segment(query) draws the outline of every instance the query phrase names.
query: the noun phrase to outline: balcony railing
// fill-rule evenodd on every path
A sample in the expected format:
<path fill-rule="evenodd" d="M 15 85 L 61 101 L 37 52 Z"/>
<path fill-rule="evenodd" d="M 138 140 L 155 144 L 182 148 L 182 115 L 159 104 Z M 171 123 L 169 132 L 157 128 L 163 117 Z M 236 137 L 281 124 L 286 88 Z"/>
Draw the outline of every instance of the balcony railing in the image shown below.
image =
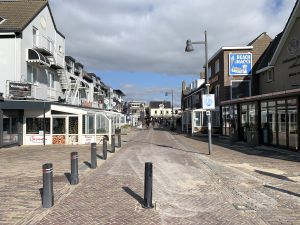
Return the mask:
<path fill-rule="evenodd" d="M 41 51 L 45 54 L 53 54 L 54 50 L 54 41 L 50 39 L 50 38 L 43 35 L 34 35 L 33 38 L 33 47 Z"/>

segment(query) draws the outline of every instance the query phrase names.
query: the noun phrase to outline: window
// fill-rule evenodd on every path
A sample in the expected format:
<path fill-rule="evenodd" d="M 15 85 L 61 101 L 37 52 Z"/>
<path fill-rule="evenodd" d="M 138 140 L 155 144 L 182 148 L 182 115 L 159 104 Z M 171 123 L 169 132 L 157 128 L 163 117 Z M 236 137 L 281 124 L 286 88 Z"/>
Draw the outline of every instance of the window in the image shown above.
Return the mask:
<path fill-rule="evenodd" d="M 163 113 L 162 109 L 160 112 L 161 116 Z"/>
<path fill-rule="evenodd" d="M 42 118 L 26 118 L 26 134 L 43 134 L 44 128 L 43 129 L 44 123 L 44 119 Z M 45 132 L 46 134 L 50 134 L 50 118 L 45 118 Z"/>
<path fill-rule="evenodd" d="M 241 81 L 232 81 L 231 88 L 231 99 L 241 98 L 245 97 L 249 97 L 250 95 L 250 81 L 248 80 L 245 80 Z"/>
<path fill-rule="evenodd" d="M 39 32 L 37 28 L 35 27 L 33 27 L 33 44 L 34 46 L 38 46 L 38 38 Z"/>
<path fill-rule="evenodd" d="M 157 114 L 157 113 L 156 109 L 154 113 Z"/>
<path fill-rule="evenodd" d="M 218 97 L 220 96 L 220 85 L 216 85 L 215 90 L 215 96 Z"/>
<path fill-rule="evenodd" d="M 62 53 L 63 51 L 62 47 L 63 46 L 59 45 L 59 53 Z"/>
<path fill-rule="evenodd" d="M 267 78 L 267 82 L 272 82 L 273 80 L 273 71 L 272 70 L 268 70 L 266 74 Z"/>
<path fill-rule="evenodd" d="M 32 83 L 36 83 L 37 81 L 38 69 L 36 67 L 29 65 L 27 65 L 27 81 Z"/>
<path fill-rule="evenodd" d="M 53 88 L 54 88 L 54 73 L 52 71 L 48 71 L 48 77 L 47 75 L 48 83 L 48 87 Z"/>
<path fill-rule="evenodd" d="M 211 67 L 209 67 L 208 70 L 208 79 L 210 79 L 211 75 Z"/>
<path fill-rule="evenodd" d="M 220 70 L 220 65 L 219 60 L 220 59 L 216 60 L 215 65 L 215 73 L 218 73 Z"/>

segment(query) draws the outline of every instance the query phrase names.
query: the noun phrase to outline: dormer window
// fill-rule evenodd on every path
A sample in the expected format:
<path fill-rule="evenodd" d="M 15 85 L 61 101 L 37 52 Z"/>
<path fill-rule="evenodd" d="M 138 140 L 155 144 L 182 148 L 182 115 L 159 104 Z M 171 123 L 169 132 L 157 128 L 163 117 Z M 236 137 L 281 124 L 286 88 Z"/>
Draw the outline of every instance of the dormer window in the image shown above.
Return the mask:
<path fill-rule="evenodd" d="M 2 24 L 6 19 L 0 16 L 0 24 Z"/>

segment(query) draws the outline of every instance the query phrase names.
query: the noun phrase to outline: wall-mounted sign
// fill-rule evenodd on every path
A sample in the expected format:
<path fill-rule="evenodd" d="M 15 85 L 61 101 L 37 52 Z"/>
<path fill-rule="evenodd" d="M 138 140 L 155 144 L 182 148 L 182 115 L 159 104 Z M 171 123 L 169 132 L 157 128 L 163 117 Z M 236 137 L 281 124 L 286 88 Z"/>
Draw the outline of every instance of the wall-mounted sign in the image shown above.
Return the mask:
<path fill-rule="evenodd" d="M 162 109 L 164 109 L 164 104 L 159 104 L 159 108 Z"/>
<path fill-rule="evenodd" d="M 215 95 L 213 94 L 204 94 L 206 95 L 202 95 L 202 108 L 206 110 L 214 110 L 215 108 Z"/>
<path fill-rule="evenodd" d="M 233 75 L 231 76 L 238 75 L 251 75 L 252 71 L 252 53 L 230 53 L 229 56 L 229 75 Z"/>
<path fill-rule="evenodd" d="M 31 95 L 31 84 L 27 83 L 9 82 L 9 95 L 14 98 L 23 98 L 30 97 Z"/>
<path fill-rule="evenodd" d="M 26 135 L 25 139 L 25 143 L 28 145 L 42 145 L 44 143 L 44 139 L 43 135 Z M 51 144 L 51 140 L 49 135 L 46 135 L 45 138 L 45 143 L 46 145 Z"/>

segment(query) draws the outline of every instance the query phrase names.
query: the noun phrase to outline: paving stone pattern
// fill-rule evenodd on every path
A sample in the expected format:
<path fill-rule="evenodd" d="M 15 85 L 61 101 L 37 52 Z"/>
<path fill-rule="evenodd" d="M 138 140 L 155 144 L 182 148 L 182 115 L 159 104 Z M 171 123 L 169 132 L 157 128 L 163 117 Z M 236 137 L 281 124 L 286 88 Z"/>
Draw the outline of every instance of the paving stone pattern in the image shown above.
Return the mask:
<path fill-rule="evenodd" d="M 63 149 L 53 146 L 48 148 L 47 155 L 56 162 L 57 174 L 55 186 L 56 200 L 54 207 L 47 209 L 40 208 L 40 199 L 37 189 L 41 185 L 39 176 L 43 151 L 25 148 L 0 151 L 0 173 L 1 179 L 6 181 L 0 185 L 0 200 L 5 203 L 0 205 L 0 223 L 7 224 L 182 224 L 289 224 L 300 225 L 300 154 L 264 147 L 252 148 L 240 143 L 231 144 L 227 139 L 213 138 L 213 144 L 212 155 L 207 155 L 207 147 L 206 138 L 192 138 L 183 134 L 172 133 L 159 129 L 133 131 L 123 138 L 122 148 L 117 150 L 115 154 L 109 154 L 108 161 L 98 160 L 98 169 L 90 170 L 83 162 L 89 160 L 90 152 L 87 146 L 80 147 L 82 151 L 80 178 L 80 185 L 70 186 L 61 176 L 69 167 L 68 160 L 62 160 L 74 147 L 67 146 Z M 156 207 L 152 209 L 144 209 L 140 206 L 143 202 L 144 162 L 153 162 L 153 201 Z M 15 160 L 13 156 L 20 151 L 25 155 L 19 161 L 25 166 L 16 166 L 4 171 Z M 19 181 L 18 174 L 26 175 Z M 14 195 L 16 189 L 21 191 Z M 29 174 L 28 170 L 34 170 Z M 30 190 L 31 185 L 34 189 Z"/>

